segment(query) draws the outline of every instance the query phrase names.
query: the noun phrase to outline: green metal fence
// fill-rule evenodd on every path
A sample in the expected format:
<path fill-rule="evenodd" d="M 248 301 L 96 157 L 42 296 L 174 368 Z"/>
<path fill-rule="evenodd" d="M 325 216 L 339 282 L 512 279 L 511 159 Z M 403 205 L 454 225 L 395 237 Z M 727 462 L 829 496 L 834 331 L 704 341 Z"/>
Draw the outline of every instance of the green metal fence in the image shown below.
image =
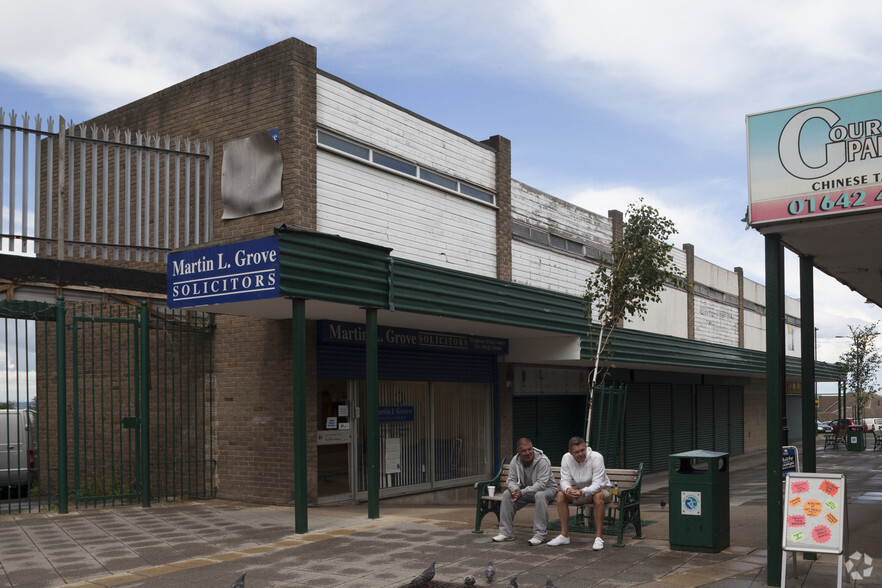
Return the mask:
<path fill-rule="evenodd" d="M 212 426 L 212 396 L 210 387 L 212 322 L 207 314 L 151 308 L 147 304 L 66 302 L 59 299 L 56 304 L 11 302 L 0 303 L 0 318 L 6 319 L 6 354 L 20 353 L 26 358 L 13 369 L 7 361 L 7 395 L 16 405 L 31 408 L 27 438 L 32 450 L 27 483 L 0 485 L 0 513 L 58 511 L 129 504 L 142 504 L 214 497 L 215 488 L 214 433 Z M 7 448 L 8 457 L 18 457 Z"/>
<path fill-rule="evenodd" d="M 590 404 L 586 402 L 586 409 L 585 422 L 587 423 L 590 414 L 591 420 L 589 446 L 603 454 L 607 468 L 622 468 L 622 449 L 624 442 L 624 426 L 625 404 L 627 389 L 624 385 L 613 384 L 595 387 L 593 391 L 589 391 Z"/>

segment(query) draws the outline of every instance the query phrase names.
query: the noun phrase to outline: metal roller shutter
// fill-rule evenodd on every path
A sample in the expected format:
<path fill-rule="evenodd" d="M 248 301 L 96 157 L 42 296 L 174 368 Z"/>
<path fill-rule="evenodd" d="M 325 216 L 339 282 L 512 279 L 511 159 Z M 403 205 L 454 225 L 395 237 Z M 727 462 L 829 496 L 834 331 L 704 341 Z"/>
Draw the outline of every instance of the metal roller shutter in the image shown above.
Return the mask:
<path fill-rule="evenodd" d="M 696 390 L 695 406 L 696 426 L 696 449 L 707 450 L 714 450 L 714 424 L 713 387 L 709 385 L 697 385 Z"/>
<path fill-rule="evenodd" d="M 446 353 L 427 351 L 380 349 L 378 355 L 379 380 L 416 381 L 472 382 L 491 383 L 495 382 L 496 366 L 496 357 L 489 355 Z M 318 377 L 328 379 L 343 379 L 362 380 L 365 376 L 365 349 L 361 347 L 318 345 Z"/>
<path fill-rule="evenodd" d="M 729 399 L 729 390 L 728 386 L 714 386 L 713 397 L 713 411 L 714 433 L 713 450 L 721 452 L 729 453 L 729 432 L 730 428 Z"/>
<path fill-rule="evenodd" d="M 625 468 L 636 468 L 640 463 L 644 463 L 644 467 L 648 468 L 651 463 L 651 437 L 649 433 L 651 425 L 650 418 L 650 393 L 648 384 L 640 383 L 629 383 L 627 393 L 625 427 Z"/>
<path fill-rule="evenodd" d="M 679 453 L 694 449 L 694 400 L 692 387 L 688 385 L 674 385 L 672 392 L 672 412 L 673 444 L 672 453 Z"/>
<path fill-rule="evenodd" d="M 534 446 L 542 450 L 551 460 L 552 465 L 559 466 L 563 455 L 567 452 L 569 439 L 574 436 L 584 436 L 584 419 L 586 398 L 582 396 L 570 395 L 566 396 L 534 396 L 513 398 L 513 433 L 512 446 L 513 450 L 517 439 L 524 437 L 530 438 Z"/>
<path fill-rule="evenodd" d="M 651 434 L 651 460 L 650 471 L 659 471 L 667 469 L 673 443 L 672 424 L 672 384 L 651 384 L 650 389 L 650 426 L 648 430 Z"/>
<path fill-rule="evenodd" d="M 744 453 L 744 424 L 743 387 L 737 386 L 733 386 L 729 388 L 730 436 L 730 454 L 737 455 Z"/>
<path fill-rule="evenodd" d="M 790 444 L 802 441 L 803 437 L 802 428 L 802 399 L 801 395 L 791 394 L 786 394 L 786 414 L 788 430 L 788 439 Z"/>

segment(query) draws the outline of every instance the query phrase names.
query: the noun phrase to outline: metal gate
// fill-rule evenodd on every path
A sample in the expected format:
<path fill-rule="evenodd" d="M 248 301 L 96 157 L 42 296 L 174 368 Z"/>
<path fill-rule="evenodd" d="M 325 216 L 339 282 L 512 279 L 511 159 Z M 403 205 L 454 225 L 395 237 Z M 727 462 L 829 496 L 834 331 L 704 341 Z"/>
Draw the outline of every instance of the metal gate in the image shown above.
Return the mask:
<path fill-rule="evenodd" d="M 100 313 L 108 312 L 108 316 L 71 316 L 72 356 L 72 382 L 71 415 L 73 430 L 73 492 L 76 502 L 92 501 L 113 502 L 140 498 L 142 494 L 141 448 L 142 424 L 140 400 L 142 371 L 139 317 L 126 317 L 127 307 L 113 306 L 109 308 L 97 307 Z M 94 307 L 82 311 L 95 311 Z"/>
<path fill-rule="evenodd" d="M 31 450 L 25 482 L 0 484 L 0 513 L 59 511 L 76 509 L 212 498 L 215 493 L 215 445 L 212 425 L 211 360 L 212 323 L 209 315 L 150 306 L 145 302 L 67 302 L 61 299 L 55 303 L 0 301 L 0 334 L 5 334 L 7 360 L 6 391 L 10 406 L 27 411 L 30 418 L 27 433 Z"/>

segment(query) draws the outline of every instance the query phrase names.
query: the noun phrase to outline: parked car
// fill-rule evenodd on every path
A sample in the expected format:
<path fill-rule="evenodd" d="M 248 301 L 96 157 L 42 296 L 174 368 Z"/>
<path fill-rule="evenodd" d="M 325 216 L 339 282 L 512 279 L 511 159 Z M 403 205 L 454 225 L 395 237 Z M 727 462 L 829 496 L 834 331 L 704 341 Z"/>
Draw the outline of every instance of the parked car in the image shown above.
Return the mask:
<path fill-rule="evenodd" d="M 862 432 L 868 432 L 868 428 L 866 424 L 860 419 L 847 418 L 845 419 L 841 419 L 842 431 L 843 434 L 847 431 L 849 426 L 856 425 L 862 426 Z M 833 433 L 839 435 L 840 433 L 840 420 L 834 420 L 830 422 L 833 430 Z"/>
<path fill-rule="evenodd" d="M 35 413 L 30 410 L 2 409 L 0 413 L 0 491 L 6 493 L 10 490 L 15 490 L 20 497 L 26 495 L 29 486 L 36 478 L 36 448 Z"/>
<path fill-rule="evenodd" d="M 832 434 L 833 430 L 832 426 L 826 423 L 817 420 L 817 434 Z"/>
<path fill-rule="evenodd" d="M 868 430 L 873 431 L 877 431 L 877 434 L 882 433 L 882 418 L 876 417 L 871 417 L 862 419 Z"/>

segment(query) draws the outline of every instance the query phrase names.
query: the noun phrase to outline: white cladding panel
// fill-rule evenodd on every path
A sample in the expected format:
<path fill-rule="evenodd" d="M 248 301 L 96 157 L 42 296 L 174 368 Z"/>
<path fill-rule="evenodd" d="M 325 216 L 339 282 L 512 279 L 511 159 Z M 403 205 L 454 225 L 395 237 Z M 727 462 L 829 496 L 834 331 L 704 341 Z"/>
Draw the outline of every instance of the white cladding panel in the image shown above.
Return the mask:
<path fill-rule="evenodd" d="M 512 239 L 512 281 L 518 283 L 582 297 L 585 290 L 585 279 L 597 266 L 589 260 L 566 254 L 550 248 L 531 243 Z"/>
<path fill-rule="evenodd" d="M 745 348 L 760 351 L 765 350 L 766 345 L 765 338 L 765 317 L 755 312 L 745 311 Z"/>
<path fill-rule="evenodd" d="M 688 337 L 688 302 L 686 292 L 682 290 L 667 288 L 660 293 L 661 302 L 647 304 L 647 313 L 644 321 L 636 318 L 625 321 L 625 326 L 631 329 L 684 338 Z"/>
<path fill-rule="evenodd" d="M 749 301 L 761 306 L 764 308 L 766 304 L 765 294 L 765 287 L 749 279 L 744 279 L 744 297 L 746 301 Z"/>
<path fill-rule="evenodd" d="M 681 249 L 674 248 L 671 251 L 675 267 L 680 271 L 683 276 L 686 276 L 687 270 L 687 257 L 686 252 Z"/>
<path fill-rule="evenodd" d="M 513 179 L 511 183 L 512 215 L 513 221 L 546 231 L 590 246 L 596 249 L 608 251 L 612 238 L 612 225 L 608 218 L 594 213 L 552 196 Z"/>
<path fill-rule="evenodd" d="M 364 164 L 319 150 L 317 161 L 317 231 L 393 248 L 394 256 L 488 277 L 496 277 L 495 209 Z"/>
<path fill-rule="evenodd" d="M 319 126 L 332 130 L 435 171 L 449 175 L 496 192 L 495 151 L 441 127 L 404 110 L 341 82 L 319 74 L 317 78 L 317 121 Z"/>
<path fill-rule="evenodd" d="M 733 296 L 737 298 L 738 294 L 738 275 L 734 272 L 713 264 L 696 256 L 694 262 L 695 281 L 698 283 Z"/>
<path fill-rule="evenodd" d="M 699 341 L 732 346 L 738 346 L 738 311 L 737 307 L 698 296 L 695 297 L 695 338 Z"/>

